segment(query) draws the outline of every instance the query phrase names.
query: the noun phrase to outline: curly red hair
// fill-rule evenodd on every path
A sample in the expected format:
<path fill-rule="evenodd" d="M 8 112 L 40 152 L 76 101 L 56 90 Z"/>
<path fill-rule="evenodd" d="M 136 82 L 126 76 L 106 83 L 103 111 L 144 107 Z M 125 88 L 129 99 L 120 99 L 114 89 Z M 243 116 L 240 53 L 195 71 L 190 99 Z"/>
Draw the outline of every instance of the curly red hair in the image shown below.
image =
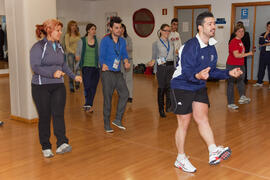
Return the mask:
<path fill-rule="evenodd" d="M 36 35 L 39 39 L 40 38 L 42 37 L 42 33 L 45 36 L 49 35 L 54 31 L 56 27 L 60 26 L 63 27 L 63 25 L 59 20 L 55 19 L 50 19 L 46 20 L 42 25 L 36 25 Z"/>

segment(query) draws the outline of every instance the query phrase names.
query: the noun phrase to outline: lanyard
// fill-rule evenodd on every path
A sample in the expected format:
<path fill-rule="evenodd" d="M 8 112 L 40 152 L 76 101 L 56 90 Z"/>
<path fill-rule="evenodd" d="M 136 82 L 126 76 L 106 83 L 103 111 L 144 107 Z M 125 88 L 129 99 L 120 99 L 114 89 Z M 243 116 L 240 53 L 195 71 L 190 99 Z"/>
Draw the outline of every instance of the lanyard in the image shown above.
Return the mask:
<path fill-rule="evenodd" d="M 119 60 L 120 58 L 120 42 L 119 38 L 117 43 L 116 44 L 113 40 L 114 46 L 114 50 Z"/>
<path fill-rule="evenodd" d="M 160 38 L 161 43 L 163 44 L 167 51 L 167 54 L 165 59 L 167 59 L 170 49 L 170 44 L 168 40 L 168 48 L 162 39 Z"/>

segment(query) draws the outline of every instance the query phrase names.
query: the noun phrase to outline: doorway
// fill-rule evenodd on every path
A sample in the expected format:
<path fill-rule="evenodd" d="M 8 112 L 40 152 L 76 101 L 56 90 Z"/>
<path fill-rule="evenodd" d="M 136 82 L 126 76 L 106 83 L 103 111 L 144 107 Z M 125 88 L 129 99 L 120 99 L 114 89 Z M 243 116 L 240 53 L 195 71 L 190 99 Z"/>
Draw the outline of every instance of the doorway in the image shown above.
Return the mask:
<path fill-rule="evenodd" d="M 269 13 L 266 12 L 270 12 L 270 0 L 269 2 L 235 3 L 232 4 L 231 28 L 231 33 L 233 32 L 234 26 L 236 22 L 241 21 L 243 22 L 246 30 L 250 35 L 251 50 L 252 48 L 256 48 L 256 53 L 255 51 L 254 56 L 250 57 L 247 58 L 247 78 L 252 82 L 256 80 L 257 80 L 257 76 L 259 64 L 259 57 L 260 51 L 258 41 L 259 43 L 259 38 L 260 34 L 266 31 L 266 23 L 270 20 Z M 266 72 L 264 79 L 264 81 L 268 81 L 268 77 L 266 74 L 270 72 Z"/>
<path fill-rule="evenodd" d="M 211 11 L 211 5 L 198 5 L 194 6 L 175 6 L 174 9 L 174 17 L 178 18 L 179 23 L 178 24 L 178 32 L 179 32 L 182 43 L 183 44 L 188 40 L 195 36 L 197 34 L 196 21 L 197 16 L 201 13 L 205 11 Z"/>

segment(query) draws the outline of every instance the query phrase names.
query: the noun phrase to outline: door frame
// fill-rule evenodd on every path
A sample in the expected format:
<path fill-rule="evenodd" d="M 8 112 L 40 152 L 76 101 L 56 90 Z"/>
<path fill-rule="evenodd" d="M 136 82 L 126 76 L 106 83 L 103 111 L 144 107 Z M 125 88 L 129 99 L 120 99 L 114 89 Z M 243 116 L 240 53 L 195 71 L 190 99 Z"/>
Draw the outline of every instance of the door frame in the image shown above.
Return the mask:
<path fill-rule="evenodd" d="M 231 14 L 231 35 L 234 29 L 236 13 L 236 7 L 250 6 L 254 6 L 254 15 L 253 32 L 253 38 L 252 42 L 253 46 L 252 48 L 254 47 L 255 41 L 255 35 L 256 19 L 256 12 L 257 6 L 261 6 L 270 5 L 270 1 L 267 1 L 263 2 L 254 2 L 238 3 L 232 3 Z M 254 62 L 254 55 L 252 56 L 251 69 L 251 80 L 249 81 L 253 82 L 254 81 L 255 83 L 255 80 L 253 80 L 253 76 L 254 66 L 253 68 Z"/>
<path fill-rule="evenodd" d="M 208 8 L 211 13 L 211 4 L 206 4 L 204 5 L 196 5 L 180 6 L 174 6 L 174 18 L 178 18 L 178 10 L 183 9 L 192 9 L 192 36 L 194 32 L 193 26 L 194 28 L 194 21 L 193 23 L 194 15 L 194 9 Z"/>

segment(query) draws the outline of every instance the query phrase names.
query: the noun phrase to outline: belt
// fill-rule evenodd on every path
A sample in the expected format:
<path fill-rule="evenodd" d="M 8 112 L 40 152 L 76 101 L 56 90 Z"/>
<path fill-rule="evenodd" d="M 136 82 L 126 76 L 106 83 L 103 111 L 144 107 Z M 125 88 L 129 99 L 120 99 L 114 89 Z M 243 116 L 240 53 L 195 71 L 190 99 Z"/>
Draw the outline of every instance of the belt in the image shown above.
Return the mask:
<path fill-rule="evenodd" d="M 174 65 L 174 62 L 172 61 L 166 61 L 166 63 L 159 65 L 162 66 L 169 66 Z"/>

